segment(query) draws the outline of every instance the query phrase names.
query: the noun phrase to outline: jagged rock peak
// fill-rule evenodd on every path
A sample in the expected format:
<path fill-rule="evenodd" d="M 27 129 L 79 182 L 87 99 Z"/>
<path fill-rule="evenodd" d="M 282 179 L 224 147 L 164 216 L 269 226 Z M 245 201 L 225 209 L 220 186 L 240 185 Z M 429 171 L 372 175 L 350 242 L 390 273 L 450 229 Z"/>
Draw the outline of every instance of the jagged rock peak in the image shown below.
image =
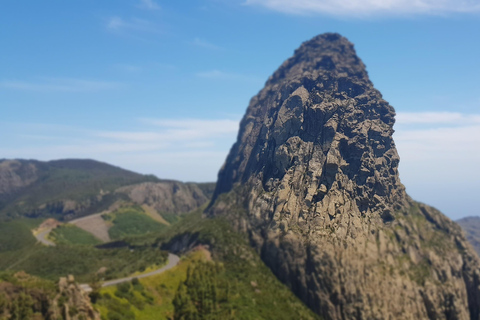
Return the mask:
<path fill-rule="evenodd" d="M 344 37 L 337 33 L 326 33 L 317 36 L 305 42 L 297 49 L 292 57 L 283 63 L 281 67 L 269 78 L 267 85 L 271 85 L 288 78 L 290 79 L 304 76 L 309 73 L 313 73 L 321 71 L 333 71 L 339 74 L 345 73 L 350 77 L 356 77 L 364 79 L 368 79 L 368 75 L 366 71 L 365 66 L 356 54 L 353 44 Z"/>
<path fill-rule="evenodd" d="M 253 246 L 279 279 L 287 285 L 310 307 L 326 319 L 342 320 L 347 319 L 480 319 L 480 275 L 478 258 L 457 225 L 433 208 L 414 202 L 407 195 L 398 175 L 399 157 L 392 137 L 395 112 L 369 80 L 363 64 L 356 55 L 352 44 L 337 34 L 324 34 L 304 43 L 274 74 L 259 93 L 252 99 L 241 123 L 238 137 L 220 171 L 213 199 L 207 211 L 208 215 L 225 217 L 238 230 L 248 235 Z"/>
<path fill-rule="evenodd" d="M 397 206 L 407 198 L 398 176 L 397 168 L 399 160 L 392 137 L 395 112 L 369 80 L 364 65 L 357 56 L 352 44 L 344 37 L 331 33 L 318 36 L 304 43 L 274 74 L 260 93 L 252 99 L 240 126 L 239 137 L 220 173 L 213 201 L 221 194 L 230 191 L 235 183 L 245 183 L 254 176 L 261 181 L 265 190 L 271 191 L 283 183 L 291 185 L 291 181 L 282 180 L 291 170 L 308 174 L 297 187 L 301 193 L 312 192 L 307 198 L 324 198 L 317 191 L 321 184 L 330 189 L 343 189 L 347 180 L 354 180 L 348 190 L 360 205 L 361 210 L 366 210 L 377 194 L 376 202 L 383 206 Z M 347 176 L 342 183 L 336 171 Z M 383 212 L 382 216 L 390 216 L 391 208 Z"/>

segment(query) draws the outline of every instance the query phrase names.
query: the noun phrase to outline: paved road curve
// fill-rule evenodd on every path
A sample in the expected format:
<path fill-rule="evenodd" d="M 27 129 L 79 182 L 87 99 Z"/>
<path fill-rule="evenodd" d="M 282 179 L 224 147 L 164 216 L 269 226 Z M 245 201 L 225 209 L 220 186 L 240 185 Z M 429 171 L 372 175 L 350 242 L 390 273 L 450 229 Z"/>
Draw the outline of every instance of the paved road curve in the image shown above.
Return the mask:
<path fill-rule="evenodd" d="M 52 230 L 53 229 L 49 228 L 41 232 L 36 235 L 37 240 L 44 244 L 48 246 L 55 246 L 55 243 L 54 243 L 46 238 L 48 235 Z"/>
<path fill-rule="evenodd" d="M 164 272 L 174 267 L 179 263 L 180 259 L 177 255 L 170 253 L 168 255 L 168 264 L 163 267 L 154 271 L 136 276 L 134 276 L 118 279 L 110 280 L 103 283 L 102 287 L 106 287 L 111 286 L 130 281 L 135 278 L 144 278 L 159 274 Z M 83 290 L 87 292 L 91 292 L 92 291 L 91 287 L 87 284 L 81 284 L 80 286 Z"/>

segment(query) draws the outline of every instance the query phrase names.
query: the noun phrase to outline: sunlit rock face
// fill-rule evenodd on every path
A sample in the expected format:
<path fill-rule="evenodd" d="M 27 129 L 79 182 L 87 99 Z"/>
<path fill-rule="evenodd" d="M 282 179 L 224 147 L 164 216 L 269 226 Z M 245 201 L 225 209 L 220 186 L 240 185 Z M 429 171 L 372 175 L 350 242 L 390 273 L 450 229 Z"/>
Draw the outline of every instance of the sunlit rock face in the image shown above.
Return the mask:
<path fill-rule="evenodd" d="M 246 233 L 266 264 L 311 308 L 328 319 L 479 319 L 480 301 L 480 279 L 478 258 L 466 241 L 459 227 L 435 209 L 415 202 L 408 197 L 398 175 L 399 158 L 392 138 L 395 112 L 369 80 L 365 67 L 349 41 L 337 34 L 322 34 L 304 43 L 268 80 L 264 88 L 253 98 L 241 123 L 238 138 L 220 172 L 214 196 L 207 213 L 212 216 L 224 216 L 240 231 Z"/>

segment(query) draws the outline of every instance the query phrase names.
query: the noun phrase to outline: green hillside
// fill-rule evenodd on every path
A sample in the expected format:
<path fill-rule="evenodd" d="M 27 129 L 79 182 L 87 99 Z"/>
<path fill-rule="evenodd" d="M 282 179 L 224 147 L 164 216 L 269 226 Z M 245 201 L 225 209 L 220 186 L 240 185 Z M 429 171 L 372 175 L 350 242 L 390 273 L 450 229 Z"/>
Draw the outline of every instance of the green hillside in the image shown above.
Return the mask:
<path fill-rule="evenodd" d="M 97 245 L 103 243 L 91 234 L 73 225 L 66 224 L 58 227 L 52 230 L 49 235 L 50 240 L 51 240 L 58 245 Z"/>
<path fill-rule="evenodd" d="M 39 220 L 20 219 L 15 221 L 0 223 L 0 271 L 24 271 L 30 274 L 46 279 L 57 281 L 59 277 L 73 274 L 79 281 L 88 282 L 100 268 L 106 267 L 106 271 L 104 275 L 105 279 L 111 279 L 123 277 L 145 269 L 151 266 L 164 264 L 168 255 L 157 247 L 146 245 L 139 246 L 125 241 L 119 245 L 100 249 L 93 246 L 98 241 L 92 236 L 74 226 L 61 226 L 54 230 L 52 236 L 57 243 L 56 247 L 48 247 L 38 243 L 30 230 L 40 224 Z"/>
<path fill-rule="evenodd" d="M 140 206 L 129 206 L 120 208 L 113 212 L 103 217 L 112 223 L 113 225 L 109 230 L 110 239 L 116 240 L 133 236 L 140 236 L 152 233 L 158 233 L 166 229 L 167 226 L 156 221 L 149 217 Z"/>
<path fill-rule="evenodd" d="M 14 252 L 35 245 L 36 240 L 32 233 L 30 229 L 33 229 L 35 224 L 40 223 L 40 221 L 36 220 L 30 221 L 26 219 L 21 219 L 21 220 L 6 222 L 0 222 L 0 254 L 4 252 Z"/>
<path fill-rule="evenodd" d="M 46 162 L 30 160 L 15 160 L 20 164 L 11 168 L 10 174 L 25 178 L 33 182 L 20 188 L 14 188 L 9 192 L 3 193 L 0 211 L 0 216 L 7 217 L 16 217 L 20 216 L 37 217 L 51 216 L 61 219 L 66 215 L 72 216 L 90 214 L 105 209 L 120 196 L 111 193 L 116 189 L 122 186 L 149 181 L 154 182 L 161 181 L 157 178 L 149 175 L 142 175 L 107 164 L 92 160 L 61 160 Z M 27 165 L 34 168 L 27 178 L 24 170 Z"/>
<path fill-rule="evenodd" d="M 186 216 L 181 222 L 160 234 L 155 242 L 157 247 L 182 249 L 182 243 L 188 251 L 177 266 L 164 273 L 112 287 L 102 288 L 96 297 L 95 305 L 101 312 L 103 319 L 145 320 L 150 319 L 182 319 L 186 320 L 203 319 L 319 319 L 319 317 L 310 310 L 285 286 L 281 283 L 263 263 L 257 254 L 248 244 L 245 238 L 232 230 L 229 224 L 222 220 L 202 218 L 200 212 Z"/>

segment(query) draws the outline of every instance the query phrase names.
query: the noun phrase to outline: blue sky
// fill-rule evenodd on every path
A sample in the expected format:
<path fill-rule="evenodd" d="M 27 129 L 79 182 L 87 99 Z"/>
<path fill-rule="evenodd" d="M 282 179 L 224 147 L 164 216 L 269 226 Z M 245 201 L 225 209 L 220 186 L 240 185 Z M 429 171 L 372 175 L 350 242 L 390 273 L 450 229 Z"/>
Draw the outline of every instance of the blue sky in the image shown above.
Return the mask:
<path fill-rule="evenodd" d="M 159 0 L 75 1 L 19 1 L 2 1 L 0 5 L 0 139 L 0 158 L 32 158 L 44 160 L 63 158 L 93 158 L 144 173 L 152 173 L 162 178 L 195 181 L 213 181 L 236 137 L 238 123 L 251 97 L 259 91 L 269 76 L 304 41 L 322 32 L 339 32 L 355 44 L 357 52 L 366 65 L 371 80 L 398 112 L 395 137 L 401 158 L 401 178 L 413 198 L 435 206 L 453 218 L 480 214 L 475 200 L 480 187 L 480 83 L 480 5 L 477 0 L 297 0 L 228 0 L 166 1 Z"/>

